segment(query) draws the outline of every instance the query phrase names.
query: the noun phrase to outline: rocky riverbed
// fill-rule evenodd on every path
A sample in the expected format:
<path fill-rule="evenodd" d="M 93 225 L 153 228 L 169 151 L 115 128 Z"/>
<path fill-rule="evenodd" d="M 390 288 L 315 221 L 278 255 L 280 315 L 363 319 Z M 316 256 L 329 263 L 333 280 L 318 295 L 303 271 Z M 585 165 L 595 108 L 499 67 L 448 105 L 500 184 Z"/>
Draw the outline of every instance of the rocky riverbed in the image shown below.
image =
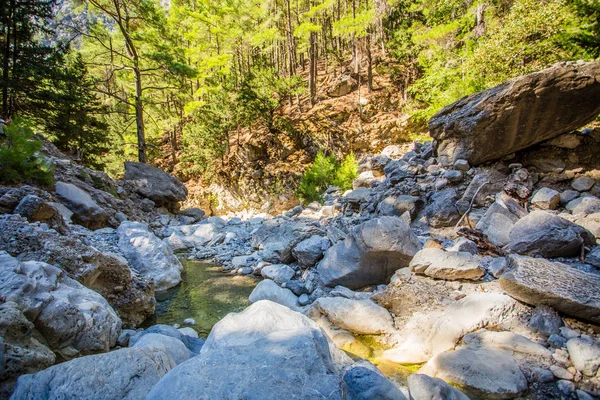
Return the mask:
<path fill-rule="evenodd" d="M 234 398 L 255 399 L 466 399 L 545 398 L 592 399 L 600 397 L 600 159 L 600 130 L 571 130 L 591 122 L 600 111 L 599 63 L 566 63 L 452 104 L 431 120 L 433 142 L 412 144 L 409 149 L 389 145 L 381 154 L 363 156 L 353 190 L 344 193 L 331 186 L 321 202 L 295 208 L 277 216 L 248 213 L 209 218 L 199 209 L 178 210 L 186 195 L 185 186 L 167 173 L 147 165 L 128 162 L 124 181 L 116 181 L 74 163 L 48 145 L 44 152 L 56 167 L 55 188 L 0 187 L 0 368 L 3 398 L 96 399 Z M 156 313 L 156 298 L 198 288 L 178 286 L 186 278 L 185 261 L 212 261 L 236 279 L 261 279 L 248 295 L 249 306 L 218 321 L 204 340 L 194 329 L 171 326 L 184 320 L 183 314 L 143 329 L 139 327 Z M 538 134 L 530 125 L 542 116 L 527 112 L 515 121 L 511 110 L 525 108 L 532 92 L 545 119 L 555 111 L 558 123 Z M 580 109 L 557 106 L 557 95 L 586 105 Z M 505 139 L 493 142 L 493 152 L 481 145 L 504 129 Z M 226 302 L 239 295 L 210 284 Z M 212 322 L 196 316 L 198 326 Z"/>

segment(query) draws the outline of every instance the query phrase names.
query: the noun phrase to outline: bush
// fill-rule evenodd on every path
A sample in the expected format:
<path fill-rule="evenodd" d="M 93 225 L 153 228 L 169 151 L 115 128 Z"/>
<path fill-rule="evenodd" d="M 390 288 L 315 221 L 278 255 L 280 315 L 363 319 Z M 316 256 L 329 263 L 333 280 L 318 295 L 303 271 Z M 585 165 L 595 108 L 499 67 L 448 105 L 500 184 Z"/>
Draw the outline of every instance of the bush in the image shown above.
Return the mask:
<path fill-rule="evenodd" d="M 34 133 L 28 121 L 18 118 L 4 128 L 4 137 L 0 139 L 0 182 L 7 183 L 18 183 L 32 181 L 44 185 L 49 185 L 53 184 L 53 169 L 49 163 L 42 157 L 38 153 L 42 146 L 42 142 L 34 137 Z"/>
<path fill-rule="evenodd" d="M 313 163 L 305 172 L 301 179 L 297 192 L 298 197 L 309 202 L 319 200 L 327 188 L 333 185 L 338 186 L 343 190 L 351 189 L 353 182 L 357 175 L 358 169 L 358 164 L 353 153 L 348 154 L 340 165 L 337 161 L 334 156 L 325 156 L 323 152 L 319 152 L 316 157 Z"/>

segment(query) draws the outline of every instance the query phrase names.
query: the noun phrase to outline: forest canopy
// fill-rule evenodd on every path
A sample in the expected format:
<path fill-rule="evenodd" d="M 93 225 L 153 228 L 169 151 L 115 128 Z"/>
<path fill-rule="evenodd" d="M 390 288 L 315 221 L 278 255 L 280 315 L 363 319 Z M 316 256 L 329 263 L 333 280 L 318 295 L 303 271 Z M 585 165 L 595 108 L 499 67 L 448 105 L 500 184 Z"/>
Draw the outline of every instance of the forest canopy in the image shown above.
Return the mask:
<path fill-rule="evenodd" d="M 185 177 L 205 176 L 215 172 L 213 166 L 223 159 L 240 130 L 258 130 L 274 137 L 295 135 L 294 121 L 279 110 L 285 106 L 304 114 L 320 102 L 323 91 L 317 77 L 329 74 L 356 76 L 362 90 L 373 91 L 373 71 L 388 75 L 415 127 L 425 132 L 427 118 L 444 106 L 464 96 L 498 84 L 506 79 L 539 69 L 560 60 L 594 60 L 600 56 L 600 3 L 596 0 L 238 0 L 11 0 L 2 2 L 0 13 L 2 118 L 26 117 L 62 150 L 75 154 L 84 162 L 118 176 L 124 160 L 138 159 L 144 163 L 160 160 L 178 168 Z"/>

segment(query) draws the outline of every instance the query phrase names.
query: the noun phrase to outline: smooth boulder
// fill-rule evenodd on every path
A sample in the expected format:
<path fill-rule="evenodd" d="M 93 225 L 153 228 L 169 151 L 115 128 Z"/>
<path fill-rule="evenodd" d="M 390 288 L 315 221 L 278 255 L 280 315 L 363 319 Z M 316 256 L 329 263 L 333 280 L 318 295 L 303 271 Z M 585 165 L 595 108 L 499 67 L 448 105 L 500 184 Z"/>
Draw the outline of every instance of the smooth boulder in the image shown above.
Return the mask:
<path fill-rule="evenodd" d="M 485 269 L 476 259 L 473 255 L 467 252 L 447 251 L 436 248 L 426 248 L 419 251 L 411 261 L 409 266 L 416 274 L 423 274 L 432 278 L 448 280 L 457 280 L 461 279 L 472 280 L 477 280 L 485 274 Z"/>
<path fill-rule="evenodd" d="M 260 281 L 249 296 L 249 300 L 252 304 L 262 300 L 269 300 L 287 307 L 295 311 L 298 307 L 298 298 L 291 290 L 281 287 L 271 280 L 266 280 Z"/>
<path fill-rule="evenodd" d="M 446 157 L 451 161 L 465 159 L 472 165 L 476 165 L 499 158 L 581 127 L 594 120 L 600 113 L 600 62 L 576 63 L 563 61 L 546 69 L 510 80 L 500 85 L 464 98 L 446 107 L 432 117 L 428 124 L 431 135 L 437 142 L 436 151 L 438 156 Z"/>
<path fill-rule="evenodd" d="M 509 263 L 509 270 L 500 277 L 500 283 L 503 290 L 512 297 L 525 303 L 536 306 L 543 305 L 551 307 L 557 311 L 571 316 L 598 324 L 600 323 L 600 275 L 587 273 L 561 263 L 553 262 L 543 259 L 514 255 L 510 255 L 508 259 Z"/>
<path fill-rule="evenodd" d="M 108 215 L 92 198 L 88 193 L 72 184 L 61 182 L 57 182 L 55 188 L 57 196 L 67 207 L 73 214 L 71 217 L 72 221 L 90 229 L 99 229 L 107 226 Z"/>
<path fill-rule="evenodd" d="M 584 244 L 589 245 L 594 245 L 596 240 L 592 233 L 584 228 L 565 219 L 545 211 L 536 210 L 515 223 L 509 234 L 509 242 L 508 246 L 513 252 L 526 255 L 550 258 L 555 257 L 566 257 L 581 255 L 581 249 Z"/>
<path fill-rule="evenodd" d="M 348 299 L 340 297 L 323 297 L 316 300 L 311 307 L 317 308 L 319 312 L 327 317 L 330 322 L 335 326 L 357 334 L 376 334 L 389 333 L 395 330 L 392 317 L 386 309 L 378 305 L 369 299 Z"/>
<path fill-rule="evenodd" d="M 321 281 L 327 286 L 332 287 L 340 285 L 353 289 L 357 289 L 372 284 L 386 283 L 396 270 L 408 266 L 409 262 L 421 248 L 421 244 L 406 222 L 397 217 L 383 216 L 366 222 L 354 228 L 345 240 L 337 243 L 326 252 L 322 261 L 318 264 L 317 269 Z"/>
<path fill-rule="evenodd" d="M 238 314 L 230 314 L 214 326 L 200 355 L 181 364 L 159 381 L 146 399 L 153 400 L 169 398 L 220 399 L 224 398 L 253 400 L 298 399 L 342 399 L 342 391 L 339 374 L 344 367 L 352 362 L 331 343 L 322 330 L 313 322 L 301 314 L 269 301 L 259 301 Z"/>
<path fill-rule="evenodd" d="M 163 206 L 172 209 L 174 204 L 183 201 L 187 198 L 187 188 L 177 178 L 160 169 L 148 164 L 136 162 L 125 162 L 125 169 L 124 180 L 129 181 L 136 181 L 137 185 L 137 192 L 141 195 L 151 200 L 158 206 Z"/>
<path fill-rule="evenodd" d="M 165 349 L 160 347 L 143 347 L 122 349 L 103 354 L 82 357 L 54 366 L 32 375 L 25 375 L 19 378 L 11 400 L 32 399 L 60 400 L 69 399 L 94 400 L 98 399 L 109 400 L 143 400 L 157 382 L 170 370 L 175 367 L 175 363 Z"/>
<path fill-rule="evenodd" d="M 118 245 L 132 267 L 143 276 L 154 280 L 156 291 L 163 291 L 177 285 L 181 282 L 181 272 L 183 268 L 181 263 L 168 245 L 157 237 L 151 232 L 146 224 L 135 222 L 124 221 L 117 230 L 118 239 Z"/>
<path fill-rule="evenodd" d="M 437 378 L 433 378 L 424 374 L 412 374 L 407 378 L 411 400 L 470 400 L 467 396 L 441 379 Z"/>

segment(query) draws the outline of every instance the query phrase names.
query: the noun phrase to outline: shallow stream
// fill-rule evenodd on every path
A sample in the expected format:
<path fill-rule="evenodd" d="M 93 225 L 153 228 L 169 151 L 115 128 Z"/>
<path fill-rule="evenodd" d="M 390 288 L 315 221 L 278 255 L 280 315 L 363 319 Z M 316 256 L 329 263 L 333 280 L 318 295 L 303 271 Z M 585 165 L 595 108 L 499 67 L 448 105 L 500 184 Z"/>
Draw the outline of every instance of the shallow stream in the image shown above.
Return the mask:
<path fill-rule="evenodd" d="M 248 298 L 254 288 L 258 283 L 258 279 L 248 276 L 233 276 L 223 272 L 220 266 L 205 262 L 185 260 L 181 259 L 184 269 L 182 276 L 182 283 L 176 287 L 156 295 L 157 302 L 154 316 L 145 322 L 147 326 L 158 324 L 179 324 L 183 327 L 183 321 L 187 318 L 192 318 L 197 322 L 193 327 L 201 337 L 206 337 L 214 325 L 230 312 L 239 312 L 250 305 Z"/>

